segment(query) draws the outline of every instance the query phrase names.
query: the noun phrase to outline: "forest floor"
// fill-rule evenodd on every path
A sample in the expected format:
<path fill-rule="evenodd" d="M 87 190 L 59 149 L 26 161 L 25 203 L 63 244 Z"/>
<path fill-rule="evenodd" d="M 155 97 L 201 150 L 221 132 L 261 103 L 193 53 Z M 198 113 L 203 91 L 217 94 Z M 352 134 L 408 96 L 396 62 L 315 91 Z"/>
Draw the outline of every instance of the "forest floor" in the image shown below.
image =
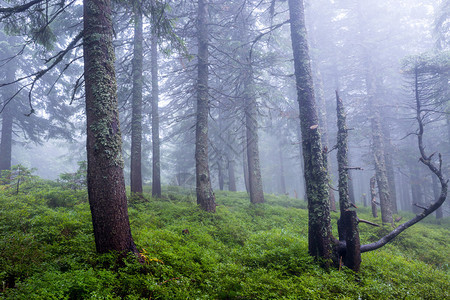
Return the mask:
<path fill-rule="evenodd" d="M 193 192 L 176 187 L 165 187 L 163 199 L 153 199 L 146 193 L 147 202 L 133 198 L 128 202 L 133 238 L 146 263 L 138 262 L 134 255 L 121 260 L 114 254 L 96 254 L 86 190 L 70 190 L 54 181 L 35 180 L 21 186 L 20 192 L 0 186 L 0 278 L 2 283 L 0 298 L 9 299 L 450 299 L 450 218 L 436 220 L 433 216 L 407 230 L 385 247 L 362 255 L 361 272 L 357 274 L 344 267 L 325 270 L 307 254 L 307 219 L 306 202 L 284 196 L 266 195 L 267 204 L 250 205 L 247 193 L 216 191 L 218 205 L 216 214 L 205 213 L 198 209 Z M 390 230 L 389 226 L 377 227 L 361 223 L 360 228 L 362 243 L 373 242 Z M 359 217 L 376 223 L 381 221 L 371 217 L 369 208 L 358 208 Z M 401 212 L 402 223 L 413 215 Z M 337 222 L 338 214 L 332 213 L 333 225 Z"/>

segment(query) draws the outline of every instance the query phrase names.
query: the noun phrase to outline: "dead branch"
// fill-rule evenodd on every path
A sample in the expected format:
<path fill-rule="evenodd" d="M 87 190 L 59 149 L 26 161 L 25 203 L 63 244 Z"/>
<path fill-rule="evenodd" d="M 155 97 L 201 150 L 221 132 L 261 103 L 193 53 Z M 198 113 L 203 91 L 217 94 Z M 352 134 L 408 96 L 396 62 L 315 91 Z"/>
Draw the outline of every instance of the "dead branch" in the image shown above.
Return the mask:
<path fill-rule="evenodd" d="M 417 203 L 414 203 L 414 207 L 415 206 L 422 209 L 426 210 L 427 208 Z"/>
<path fill-rule="evenodd" d="M 359 224 L 360 223 L 363 223 L 371 225 L 376 227 L 380 227 L 380 225 L 363 219 L 358 219 Z"/>

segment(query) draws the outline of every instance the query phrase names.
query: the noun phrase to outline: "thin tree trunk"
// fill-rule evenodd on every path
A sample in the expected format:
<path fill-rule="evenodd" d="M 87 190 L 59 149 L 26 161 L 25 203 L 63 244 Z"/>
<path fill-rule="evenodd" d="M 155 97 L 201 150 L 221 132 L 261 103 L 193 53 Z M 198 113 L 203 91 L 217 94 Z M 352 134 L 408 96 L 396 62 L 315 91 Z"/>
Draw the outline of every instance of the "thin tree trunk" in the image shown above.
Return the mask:
<path fill-rule="evenodd" d="M 152 88 L 152 111 L 151 115 L 152 119 L 152 196 L 160 198 L 162 193 L 161 184 L 160 155 L 159 116 L 159 110 L 158 106 L 159 100 L 158 72 L 158 48 L 157 34 L 155 29 L 153 29 L 151 39 L 151 66 Z"/>
<path fill-rule="evenodd" d="M 358 224 L 358 220 L 356 212 L 351 204 L 349 197 L 348 180 L 349 182 L 348 165 L 348 131 L 346 123 L 346 117 L 342 100 L 340 98 L 336 90 L 337 110 L 337 120 L 338 132 L 337 143 L 338 151 L 337 156 L 339 176 L 339 192 L 340 214 L 340 218 L 338 222 L 339 238 L 340 241 L 345 241 L 346 246 L 344 251 L 339 254 L 343 257 L 343 261 L 346 266 L 356 272 L 359 272 L 361 261 L 360 242 Z"/>
<path fill-rule="evenodd" d="M 91 210 L 96 248 L 98 253 L 106 253 L 113 250 L 137 252 L 131 233 L 127 209 L 127 201 L 123 171 L 122 144 L 118 113 L 114 61 L 114 48 L 112 43 L 113 35 L 111 4 L 109 0 L 84 0 L 84 35 L 83 39 L 84 59 L 84 70 L 86 103 L 87 125 L 88 196 Z"/>
<path fill-rule="evenodd" d="M 143 190 L 142 183 L 142 164 L 141 160 L 142 154 L 142 109 L 143 65 L 143 30 L 142 13 L 138 4 L 135 0 L 133 3 L 134 17 L 134 49 L 132 65 L 133 89 L 132 98 L 131 143 L 130 189 L 132 194 L 142 195 Z"/>
<path fill-rule="evenodd" d="M 229 187 L 229 191 L 237 191 L 236 185 L 235 172 L 234 160 L 232 158 L 228 157 L 227 156 L 228 164 L 228 171 Z"/>
<path fill-rule="evenodd" d="M 370 185 L 371 201 L 372 215 L 375 219 L 376 218 L 378 217 L 376 199 L 376 192 L 375 188 L 376 182 L 376 176 L 373 176 L 370 180 Z"/>
<path fill-rule="evenodd" d="M 13 108 L 14 102 L 7 102 L 14 94 L 14 85 L 10 85 L 3 88 L 3 102 L 5 106 L 1 114 L 2 120 L 2 127 L 0 145 L 0 172 L 4 170 L 11 170 L 12 151 L 12 147 L 13 119 Z M 5 76 L 5 82 L 12 82 L 15 80 L 16 64 L 10 63 L 4 66 Z M 12 44 L 14 40 L 10 37 L 8 40 L 9 44 Z M 5 52 L 9 53 L 9 49 Z"/>
<path fill-rule="evenodd" d="M 221 162 L 219 162 L 217 163 L 218 169 L 218 176 L 219 188 L 222 192 L 224 189 L 224 177 L 223 170 Z"/>
<path fill-rule="evenodd" d="M 326 170 L 326 166 L 324 166 L 323 152 L 319 130 L 318 119 L 314 93 L 308 46 L 306 35 L 303 0 L 288 0 L 289 7 L 292 45 L 296 80 L 296 84 L 299 107 L 302 139 L 303 154 L 305 170 L 306 192 L 308 203 L 308 239 L 309 253 L 313 256 L 322 258 L 326 261 L 331 258 L 332 247 L 331 246 L 332 241 L 331 222 L 329 209 L 328 180 Z"/>
<path fill-rule="evenodd" d="M 417 214 L 421 212 L 421 209 L 415 205 L 417 205 L 424 206 L 423 195 L 422 184 L 422 180 L 423 180 L 420 174 L 420 170 L 418 165 L 415 163 L 411 162 L 409 165 L 410 171 L 410 182 L 412 199 L 411 207 L 413 212 Z"/>
<path fill-rule="evenodd" d="M 393 161 L 392 156 L 393 158 L 394 149 L 391 143 L 390 131 L 388 123 L 385 121 L 383 121 L 382 126 L 383 131 L 383 135 L 385 139 L 385 150 L 384 148 L 386 166 L 387 176 L 389 188 L 389 192 L 392 209 L 392 213 L 397 214 L 398 212 L 397 201 L 396 188 L 394 168 Z"/>
<path fill-rule="evenodd" d="M 285 174 L 284 167 L 283 156 L 283 152 L 281 142 L 279 142 L 278 153 L 279 151 L 279 155 L 280 179 L 280 193 L 282 194 L 286 194 Z"/>
<path fill-rule="evenodd" d="M 248 167 L 247 148 L 246 143 L 247 142 L 243 143 L 243 157 L 242 162 L 243 160 L 243 167 L 244 183 L 247 193 L 251 192 L 250 191 L 249 184 L 249 174 Z M 244 139 L 245 137 L 245 132 L 244 134 Z"/>
<path fill-rule="evenodd" d="M 212 212 L 216 212 L 215 196 L 211 187 L 210 175 L 208 157 L 208 120 L 209 114 L 208 91 L 208 30 L 207 28 L 208 18 L 207 4 L 205 0 L 198 0 L 198 7 L 198 71 L 197 94 L 197 110 L 195 154 L 196 166 L 196 183 L 197 203 L 204 211 Z"/>
<path fill-rule="evenodd" d="M 258 139 L 257 106 L 253 88 L 253 76 L 252 67 L 248 66 L 247 72 L 246 85 L 244 94 L 245 100 L 246 141 L 247 145 L 248 178 L 249 182 L 250 199 L 251 203 L 264 203 L 264 198 L 259 158 Z"/>

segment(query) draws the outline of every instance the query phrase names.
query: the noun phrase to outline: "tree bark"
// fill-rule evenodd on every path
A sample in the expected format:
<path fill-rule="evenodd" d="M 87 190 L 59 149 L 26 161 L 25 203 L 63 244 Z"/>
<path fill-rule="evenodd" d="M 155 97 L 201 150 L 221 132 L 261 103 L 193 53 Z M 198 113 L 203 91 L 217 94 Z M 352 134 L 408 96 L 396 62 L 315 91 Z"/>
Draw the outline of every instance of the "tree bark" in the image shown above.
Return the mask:
<path fill-rule="evenodd" d="M 88 193 L 97 252 L 106 253 L 113 250 L 120 251 L 137 251 L 132 238 L 127 209 L 127 203 L 123 171 L 122 144 L 117 104 L 116 84 L 114 64 L 113 31 L 111 15 L 111 4 L 109 0 L 84 0 L 84 35 L 83 39 L 85 91 L 86 97 L 87 131 Z"/>
<path fill-rule="evenodd" d="M 339 178 L 339 192 L 340 214 L 340 218 L 338 221 L 339 241 L 345 241 L 346 246 L 345 251 L 341 251 L 339 254 L 343 259 L 344 264 L 349 268 L 356 272 L 360 270 L 361 259 L 360 244 L 357 214 L 353 207 L 349 198 L 349 177 L 347 166 L 348 168 L 348 131 L 346 123 L 346 117 L 342 100 L 340 98 L 336 90 L 337 112 L 337 125 L 338 129 L 337 144 L 337 155 Z"/>
<path fill-rule="evenodd" d="M 370 186 L 371 200 L 372 216 L 375 218 L 379 217 L 378 216 L 377 210 L 376 195 L 375 184 L 376 186 L 376 176 L 373 176 L 370 180 Z"/>
<path fill-rule="evenodd" d="M 283 155 L 283 151 L 281 142 L 279 142 L 278 153 L 279 151 L 279 164 L 280 170 L 279 168 L 280 175 L 280 179 L 279 177 L 280 183 L 280 193 L 282 194 L 286 194 L 287 190 L 286 192 L 285 175 L 284 166 Z"/>
<path fill-rule="evenodd" d="M 229 191 L 237 191 L 236 187 L 235 168 L 235 164 L 233 159 L 230 154 L 227 154 L 228 170 L 228 177 L 229 183 L 228 187 Z"/>
<path fill-rule="evenodd" d="M 431 175 L 432 179 L 432 183 L 433 191 L 434 201 L 437 201 L 439 198 L 439 184 L 438 177 L 433 174 Z M 436 210 L 436 219 L 440 219 L 443 218 L 443 213 L 442 206 Z"/>
<path fill-rule="evenodd" d="M 247 150 L 248 176 L 250 199 L 251 203 L 264 203 L 264 198 L 260 166 L 258 143 L 258 133 L 257 110 L 257 105 L 253 87 L 253 75 L 252 66 L 248 64 L 246 72 L 244 97 L 245 105 L 246 140 Z"/>
<path fill-rule="evenodd" d="M 332 239 L 330 214 L 329 209 L 328 180 L 325 166 L 324 165 L 323 152 L 320 135 L 318 127 L 318 119 L 314 93 L 308 45 L 306 35 L 303 0 L 288 0 L 289 7 L 291 34 L 297 93 L 299 106 L 302 140 L 302 147 L 305 171 L 306 191 L 308 203 L 308 239 L 309 253 L 313 256 L 322 258 L 328 261 L 331 257 L 331 243 Z"/>
<path fill-rule="evenodd" d="M 197 94 L 197 112 L 195 153 L 196 165 L 196 183 L 197 203 L 204 211 L 212 212 L 216 212 L 215 196 L 211 187 L 210 175 L 208 157 L 208 118 L 209 114 L 208 91 L 208 32 L 207 25 L 208 19 L 207 4 L 205 0 L 199 0 L 198 3 L 198 56 L 198 71 Z"/>
<path fill-rule="evenodd" d="M 152 111 L 151 115 L 152 119 L 152 196 L 160 198 L 162 193 L 161 184 L 160 156 L 159 110 L 158 103 L 159 105 L 159 95 L 158 72 L 158 40 L 157 34 L 155 28 L 152 30 L 151 43 L 151 66 L 152 88 Z"/>
<path fill-rule="evenodd" d="M 392 145 L 391 141 L 389 125 L 385 119 L 382 124 L 383 135 L 385 139 L 385 150 L 384 148 L 386 167 L 386 173 L 388 181 L 390 199 L 392 207 L 392 213 L 396 214 L 398 213 L 396 187 L 395 178 L 393 159 L 392 159 L 394 152 L 394 148 Z"/>
<path fill-rule="evenodd" d="M 14 95 L 14 92 L 11 92 L 15 85 L 11 85 L 3 88 L 3 97 L 5 106 L 1 114 L 2 120 L 2 125 L 0 147 L 0 172 L 4 170 L 11 170 L 12 148 L 12 144 L 13 122 L 13 110 L 12 105 L 15 103 L 6 103 L 10 97 Z M 5 76 L 5 82 L 13 82 L 15 79 L 16 66 L 11 63 L 6 65 L 4 69 L 6 73 Z"/>
<path fill-rule="evenodd" d="M 132 66 L 133 87 L 132 98 L 132 109 L 131 132 L 131 146 L 130 179 L 130 185 L 131 193 L 142 196 L 143 191 L 142 182 L 142 164 L 141 160 L 142 154 L 142 110 L 143 66 L 143 30 L 142 13 L 137 1 L 133 1 L 134 27 L 134 48 Z"/>

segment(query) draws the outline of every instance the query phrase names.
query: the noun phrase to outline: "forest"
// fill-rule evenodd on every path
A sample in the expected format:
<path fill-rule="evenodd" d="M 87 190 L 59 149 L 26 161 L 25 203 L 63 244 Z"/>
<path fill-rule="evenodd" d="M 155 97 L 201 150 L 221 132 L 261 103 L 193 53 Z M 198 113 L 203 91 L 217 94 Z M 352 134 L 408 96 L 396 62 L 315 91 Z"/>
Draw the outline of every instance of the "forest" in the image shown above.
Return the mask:
<path fill-rule="evenodd" d="M 450 299 L 449 247 L 450 207 L 447 196 L 450 161 L 450 0 L 315 0 L 142 0 L 0 0 L 0 280 L 1 299 L 264 299 Z"/>

